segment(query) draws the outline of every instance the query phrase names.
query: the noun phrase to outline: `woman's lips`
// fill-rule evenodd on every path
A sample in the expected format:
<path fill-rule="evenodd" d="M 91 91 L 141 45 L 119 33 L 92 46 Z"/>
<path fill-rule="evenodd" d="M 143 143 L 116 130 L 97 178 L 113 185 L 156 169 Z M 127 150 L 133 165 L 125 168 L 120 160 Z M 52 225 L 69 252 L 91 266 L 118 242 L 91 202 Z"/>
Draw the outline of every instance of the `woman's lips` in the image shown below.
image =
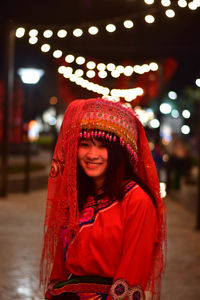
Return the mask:
<path fill-rule="evenodd" d="M 96 168 L 103 163 L 97 162 L 85 162 L 86 166 L 91 169 L 95 169 Z"/>

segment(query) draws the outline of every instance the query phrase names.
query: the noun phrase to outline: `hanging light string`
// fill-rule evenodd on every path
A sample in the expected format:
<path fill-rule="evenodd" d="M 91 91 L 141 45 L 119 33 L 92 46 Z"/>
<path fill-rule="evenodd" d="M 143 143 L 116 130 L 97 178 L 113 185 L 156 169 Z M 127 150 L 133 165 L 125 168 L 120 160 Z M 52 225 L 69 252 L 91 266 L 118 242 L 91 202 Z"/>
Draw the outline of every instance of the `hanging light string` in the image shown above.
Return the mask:
<path fill-rule="evenodd" d="M 175 1 L 169 0 L 160 0 L 160 7 L 152 7 L 149 9 L 142 12 L 137 12 L 133 14 L 128 15 L 125 17 L 117 17 L 101 20 L 93 23 L 89 22 L 84 22 L 77 25 L 67 24 L 60 28 L 56 25 L 52 25 L 53 29 L 45 29 L 46 26 L 42 25 L 39 25 L 40 28 L 44 28 L 43 36 L 48 39 L 52 37 L 52 36 L 56 36 L 61 39 L 66 38 L 72 33 L 74 37 L 80 37 L 85 34 L 94 35 L 98 34 L 101 30 L 105 30 L 110 33 L 116 32 L 118 26 L 124 25 L 122 26 L 128 30 L 133 29 L 136 21 L 137 24 L 137 19 L 144 19 L 145 22 L 150 24 L 155 22 L 155 16 L 160 14 L 164 7 L 165 15 L 166 17 L 171 18 L 175 17 L 175 11 L 178 7 L 181 8 L 188 8 L 191 10 L 197 10 L 200 6 L 200 0 L 194 0 L 190 1 L 182 0 Z M 22 26 L 16 31 L 16 35 L 19 39 L 24 36 L 25 30 Z M 146 5 L 154 5 L 155 0 L 144 0 Z"/>

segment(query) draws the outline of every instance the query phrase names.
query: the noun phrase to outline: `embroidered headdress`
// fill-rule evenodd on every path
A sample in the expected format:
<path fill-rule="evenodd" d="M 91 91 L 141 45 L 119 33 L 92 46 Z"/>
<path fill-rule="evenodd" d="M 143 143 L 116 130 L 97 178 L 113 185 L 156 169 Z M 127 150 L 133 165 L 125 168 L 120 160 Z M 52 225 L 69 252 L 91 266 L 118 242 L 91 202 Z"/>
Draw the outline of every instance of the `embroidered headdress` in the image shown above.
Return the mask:
<path fill-rule="evenodd" d="M 64 227 L 67 227 L 71 233 L 71 237 L 75 234 L 78 227 L 78 220 L 77 183 L 77 154 L 79 139 L 83 136 L 84 138 L 97 137 L 102 137 L 109 140 L 114 143 L 117 135 L 120 141 L 122 146 L 126 147 L 132 165 L 136 174 L 148 187 L 155 200 L 159 226 L 158 241 L 153 254 L 153 263 L 151 268 L 151 272 L 147 288 L 152 294 L 154 299 L 159 299 L 161 274 L 163 269 L 166 244 L 165 209 L 163 201 L 160 196 L 160 187 L 155 166 L 152 157 L 143 127 L 133 110 L 124 106 L 119 102 L 98 98 L 99 99 L 77 100 L 72 102 L 66 110 L 54 154 L 49 178 L 45 221 L 44 228 L 44 244 L 41 261 L 41 284 L 45 285 L 48 283 L 51 273 L 51 279 L 66 280 L 68 275 L 64 267 L 63 252 L 61 241 L 61 232 Z"/>

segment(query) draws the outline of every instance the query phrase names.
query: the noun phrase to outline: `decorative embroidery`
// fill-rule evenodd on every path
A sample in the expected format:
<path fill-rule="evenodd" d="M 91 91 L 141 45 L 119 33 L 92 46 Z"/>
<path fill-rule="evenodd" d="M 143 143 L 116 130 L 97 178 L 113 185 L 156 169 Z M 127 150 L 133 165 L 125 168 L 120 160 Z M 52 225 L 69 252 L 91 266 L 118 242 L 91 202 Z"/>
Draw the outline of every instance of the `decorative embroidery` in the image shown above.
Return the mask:
<path fill-rule="evenodd" d="M 145 295 L 143 289 L 138 285 L 136 286 L 135 286 L 130 289 L 129 288 L 128 296 L 128 300 L 143 300 L 145 299 Z"/>
<path fill-rule="evenodd" d="M 129 286 L 127 282 L 123 279 L 117 279 L 111 287 L 110 291 L 110 295 L 113 300 L 121 300 L 125 298 L 128 294 Z"/>
<path fill-rule="evenodd" d="M 145 300 L 145 296 L 144 292 L 140 286 L 138 285 L 134 286 L 131 288 L 129 288 L 129 285 L 126 280 L 122 279 L 117 279 L 111 287 L 110 291 L 110 295 L 113 300 L 122 300 L 128 298 L 128 300 Z"/>
<path fill-rule="evenodd" d="M 63 172 L 64 166 L 64 163 L 58 160 L 54 159 L 53 159 L 51 164 L 50 177 L 55 178 L 59 173 L 60 171 L 62 175 Z"/>

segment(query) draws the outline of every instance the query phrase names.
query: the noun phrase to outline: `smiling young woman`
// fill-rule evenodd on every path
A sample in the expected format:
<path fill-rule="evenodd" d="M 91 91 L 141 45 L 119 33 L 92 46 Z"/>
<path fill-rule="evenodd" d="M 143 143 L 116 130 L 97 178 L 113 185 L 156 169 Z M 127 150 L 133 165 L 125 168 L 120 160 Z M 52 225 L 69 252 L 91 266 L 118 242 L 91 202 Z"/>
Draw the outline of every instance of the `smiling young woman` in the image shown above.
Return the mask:
<path fill-rule="evenodd" d="M 134 111 L 117 102 L 99 98 L 98 99 L 78 100 L 71 103 L 66 111 L 54 154 L 49 180 L 45 224 L 44 244 L 41 262 L 41 283 L 45 288 L 45 298 L 58 300 L 71 299 L 89 300 L 100 299 L 114 300 L 127 299 L 154 299 L 160 299 L 160 282 L 164 264 L 166 244 L 165 209 L 163 201 L 160 196 L 160 187 L 155 167 L 142 124 L 139 121 Z"/>

